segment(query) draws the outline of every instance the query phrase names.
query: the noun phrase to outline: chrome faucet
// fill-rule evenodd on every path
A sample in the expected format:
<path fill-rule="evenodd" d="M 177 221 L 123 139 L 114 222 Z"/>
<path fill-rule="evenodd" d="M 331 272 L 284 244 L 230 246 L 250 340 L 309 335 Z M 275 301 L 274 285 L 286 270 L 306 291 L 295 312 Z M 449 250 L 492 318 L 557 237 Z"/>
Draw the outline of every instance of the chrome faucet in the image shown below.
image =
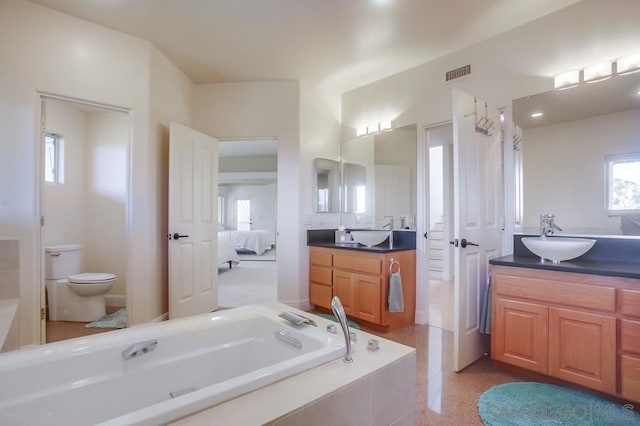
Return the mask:
<path fill-rule="evenodd" d="M 394 216 L 384 216 L 384 218 L 389 220 L 389 222 L 382 226 L 383 230 L 385 228 L 389 228 L 390 231 L 393 231 L 394 227 Z"/>
<path fill-rule="evenodd" d="M 540 214 L 540 237 L 545 238 L 552 235 L 556 231 L 554 230 L 562 231 L 562 228 L 555 224 L 554 220 L 556 215 L 550 214 Z"/>
<path fill-rule="evenodd" d="M 337 296 L 334 296 L 331 303 L 331 307 L 335 317 L 339 322 L 343 332 L 345 338 L 346 350 L 345 356 L 343 360 L 344 362 L 349 363 L 353 362 L 351 355 L 352 351 L 351 342 L 350 332 L 349 331 L 347 318 L 343 307 L 340 300 Z"/>
<path fill-rule="evenodd" d="M 386 224 L 382 226 L 383 229 L 388 227 L 389 229 L 389 248 L 393 248 L 393 241 L 394 221 L 394 216 L 384 216 L 384 218 L 389 220 L 390 221 Z"/>

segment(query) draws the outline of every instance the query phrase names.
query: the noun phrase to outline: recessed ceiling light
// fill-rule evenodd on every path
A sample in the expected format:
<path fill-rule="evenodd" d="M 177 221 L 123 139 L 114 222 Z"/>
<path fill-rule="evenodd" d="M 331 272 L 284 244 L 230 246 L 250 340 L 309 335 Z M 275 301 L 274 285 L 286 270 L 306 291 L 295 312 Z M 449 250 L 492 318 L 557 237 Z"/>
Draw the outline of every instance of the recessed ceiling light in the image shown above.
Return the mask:
<path fill-rule="evenodd" d="M 531 113 L 531 118 L 537 118 L 543 116 L 543 113 L 541 112 Z"/>

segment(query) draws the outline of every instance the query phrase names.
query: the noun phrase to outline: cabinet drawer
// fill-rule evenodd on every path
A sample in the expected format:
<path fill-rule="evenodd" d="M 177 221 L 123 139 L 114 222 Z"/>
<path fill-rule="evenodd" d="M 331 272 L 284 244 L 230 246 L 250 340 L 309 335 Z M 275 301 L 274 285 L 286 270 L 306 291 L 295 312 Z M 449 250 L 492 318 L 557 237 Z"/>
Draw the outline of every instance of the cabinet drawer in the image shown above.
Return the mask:
<path fill-rule="evenodd" d="M 640 358 L 633 357 L 625 355 L 621 355 L 621 395 L 622 397 L 632 401 L 640 401 Z"/>
<path fill-rule="evenodd" d="M 314 283 L 310 283 L 309 287 L 309 291 L 310 301 L 312 304 L 326 308 L 331 308 L 331 301 L 333 296 L 332 292 L 332 288 L 324 285 L 319 285 Z"/>
<path fill-rule="evenodd" d="M 575 283 L 507 275 L 495 275 L 495 290 L 496 294 L 518 298 L 524 298 L 556 304 L 560 304 L 589 309 L 594 309 L 609 312 L 615 312 L 616 308 L 615 288 L 589 285 Z"/>
<path fill-rule="evenodd" d="M 313 265 L 323 266 L 330 267 L 332 266 L 333 253 L 329 251 L 314 249 L 310 249 L 310 264 Z"/>
<path fill-rule="evenodd" d="M 640 318 L 640 291 L 628 290 L 621 290 L 621 307 L 623 315 L 634 316 Z"/>
<path fill-rule="evenodd" d="M 381 264 L 382 266 L 382 259 L 376 255 L 372 255 L 371 257 L 363 256 L 346 255 L 344 256 L 336 256 L 334 260 L 334 267 L 337 268 L 359 272 L 379 275 L 382 271 Z"/>
<path fill-rule="evenodd" d="M 640 355 L 640 322 L 627 320 L 621 320 L 621 347 L 622 351 L 634 353 Z"/>
<path fill-rule="evenodd" d="M 310 282 L 327 286 L 332 286 L 332 270 L 329 268 L 311 265 L 309 272 L 309 278 Z"/>

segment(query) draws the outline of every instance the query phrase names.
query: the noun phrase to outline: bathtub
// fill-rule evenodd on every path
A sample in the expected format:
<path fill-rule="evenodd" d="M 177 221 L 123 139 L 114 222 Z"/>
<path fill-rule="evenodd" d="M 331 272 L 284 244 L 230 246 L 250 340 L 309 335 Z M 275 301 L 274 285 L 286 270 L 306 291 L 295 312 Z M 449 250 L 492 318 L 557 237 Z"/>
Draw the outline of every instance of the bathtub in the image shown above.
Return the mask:
<path fill-rule="evenodd" d="M 138 327 L 51 344 L 0 355 L 0 425 L 76 425 L 97 424 L 112 425 L 145 424 L 154 425 L 170 421 L 222 402 L 338 358 L 344 354 L 344 342 L 341 335 L 336 336 L 313 326 L 296 326 L 278 317 L 282 305 L 277 304 L 270 306 L 256 305 Z M 132 344 L 157 339 L 155 349 L 127 360 L 120 354 Z"/>

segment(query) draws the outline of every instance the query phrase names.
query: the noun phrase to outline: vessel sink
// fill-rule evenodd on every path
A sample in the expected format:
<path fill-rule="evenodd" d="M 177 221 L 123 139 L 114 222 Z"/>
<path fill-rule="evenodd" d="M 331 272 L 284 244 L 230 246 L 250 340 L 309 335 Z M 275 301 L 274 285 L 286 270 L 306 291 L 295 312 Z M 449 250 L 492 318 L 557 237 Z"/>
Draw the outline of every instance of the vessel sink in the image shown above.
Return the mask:
<path fill-rule="evenodd" d="M 379 244 L 386 240 L 389 236 L 389 230 L 357 230 L 359 231 L 351 230 L 350 233 L 354 240 L 359 243 L 368 247 L 371 247 Z"/>
<path fill-rule="evenodd" d="M 560 237 L 549 237 L 545 238 L 539 237 L 523 237 L 522 241 L 526 248 L 541 258 L 550 260 L 556 263 L 562 261 L 574 259 L 586 253 L 592 248 L 596 241 L 595 239 Z"/>

